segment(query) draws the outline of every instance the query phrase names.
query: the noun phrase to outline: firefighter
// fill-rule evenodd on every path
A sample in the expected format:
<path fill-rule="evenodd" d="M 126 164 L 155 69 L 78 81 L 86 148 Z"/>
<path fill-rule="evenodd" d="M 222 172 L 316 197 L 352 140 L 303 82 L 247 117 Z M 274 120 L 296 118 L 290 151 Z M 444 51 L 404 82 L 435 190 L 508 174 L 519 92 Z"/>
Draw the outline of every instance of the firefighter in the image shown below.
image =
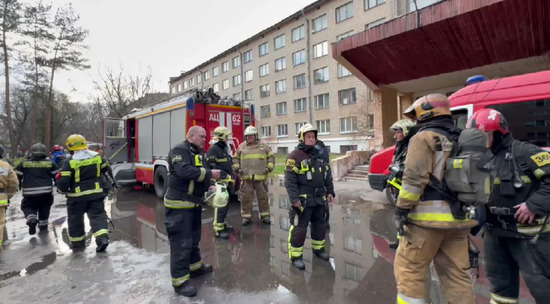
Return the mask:
<path fill-rule="evenodd" d="M 477 222 L 473 220 L 451 201 L 449 193 L 442 188 L 446 160 L 450 156 L 454 140 L 458 138 L 460 130 L 455 127 L 451 115 L 449 101 L 443 94 L 430 94 L 415 101 L 403 114 L 416 121 L 420 129 L 411 139 L 406 157 L 401 190 L 398 198 L 394 218 L 396 227 L 402 236 L 395 256 L 394 269 L 398 290 L 397 303 L 429 303 L 426 282 L 426 275 L 433 260 L 446 300 L 451 303 L 474 304 L 473 288 L 468 271 L 470 267 L 468 248 L 468 232 Z"/>
<path fill-rule="evenodd" d="M 519 272 L 521 272 L 530 291 L 537 303 L 550 303 L 550 226 L 547 222 L 550 214 L 550 153 L 534 145 L 515 140 L 509 130 L 508 123 L 501 113 L 492 109 L 483 109 L 475 113 L 468 121 L 468 127 L 477 128 L 488 133 L 493 157 L 483 166 L 490 170 L 495 180 L 490 201 L 486 208 L 486 230 L 484 234 L 485 262 L 485 269 L 491 285 L 491 303 L 519 303 Z"/>
<path fill-rule="evenodd" d="M 96 252 L 101 252 L 105 251 L 109 243 L 108 232 L 108 219 L 104 207 L 104 197 L 105 199 L 104 187 L 109 187 L 112 185 L 105 185 L 105 180 L 101 175 L 110 173 L 110 167 L 107 161 L 101 157 L 98 153 L 88 149 L 85 138 L 81 135 L 77 134 L 73 134 L 67 138 L 66 144 L 69 150 L 72 154 L 71 158 L 64 162 L 60 172 L 60 178 L 57 183 L 57 187 L 62 193 L 66 193 L 68 218 L 69 238 L 73 250 L 80 250 L 85 248 L 85 243 L 86 233 L 84 223 L 84 214 L 86 213 L 89 219 L 93 234 L 96 240 Z"/>
<path fill-rule="evenodd" d="M 165 223 L 170 243 L 171 254 L 170 259 L 170 270 L 172 278 L 172 284 L 176 293 L 188 297 L 196 296 L 197 289 L 190 283 L 189 279 L 212 271 L 212 266 L 202 262 L 199 246 L 201 235 L 201 221 L 203 196 L 212 186 L 211 179 L 218 179 L 225 176 L 217 169 L 210 170 L 203 150 L 206 139 L 206 132 L 203 127 L 195 126 L 189 129 L 186 140 L 176 146 L 169 152 L 168 159 L 169 167 L 168 188 L 164 200 L 164 204 L 166 208 Z"/>
<path fill-rule="evenodd" d="M 48 221 L 51 207 L 53 204 L 53 186 L 58 169 L 57 165 L 53 163 L 46 157 L 46 146 L 40 143 L 36 143 L 30 149 L 31 154 L 30 158 L 19 163 L 15 171 L 22 186 L 23 198 L 21 205 L 21 209 L 26 219 L 26 223 L 29 227 L 29 235 L 35 235 L 37 224 L 40 232 L 46 232 L 48 228 Z"/>
<path fill-rule="evenodd" d="M 2 246 L 4 234 L 4 230 L 6 222 L 6 212 L 8 205 L 8 201 L 15 193 L 19 187 L 19 182 L 16 174 L 11 165 L 7 162 L 3 160 L 3 150 L 0 146 L 0 255 L 2 251 Z"/>
<path fill-rule="evenodd" d="M 232 134 L 228 128 L 224 127 L 218 127 L 214 130 L 214 134 L 216 142 L 209 148 L 207 155 L 207 160 L 211 169 L 218 169 L 222 172 L 227 175 L 228 179 L 227 184 L 227 188 L 230 194 L 234 194 L 234 184 L 235 176 L 232 165 L 233 161 L 231 154 L 230 148 L 227 143 L 228 137 Z M 221 208 L 215 208 L 214 213 L 214 224 L 213 222 L 215 236 L 224 239 L 229 239 L 229 233 L 232 229 L 225 220 L 227 215 L 229 204 L 225 207 Z"/>
<path fill-rule="evenodd" d="M 61 168 L 63 162 L 66 158 L 63 147 L 62 147 L 59 145 L 54 145 L 53 149 L 52 150 L 52 156 L 51 161 L 56 164 L 59 168 Z"/>
<path fill-rule="evenodd" d="M 326 162 L 315 147 L 317 139 L 317 130 L 310 124 L 306 124 L 299 131 L 299 144 L 295 150 L 290 153 L 286 162 L 285 179 L 285 185 L 292 206 L 289 212 L 291 224 L 289 240 L 289 256 L 294 266 L 302 271 L 306 268 L 302 259 L 304 242 L 306 238 L 307 228 L 311 222 L 311 230 L 312 248 L 315 255 L 328 262 L 329 256 L 325 249 L 325 239 L 326 227 L 324 223 L 326 204 L 333 202 L 335 195 L 330 166 Z"/>
<path fill-rule="evenodd" d="M 264 224 L 270 225 L 270 215 L 269 210 L 267 177 L 269 172 L 273 171 L 275 164 L 275 157 L 270 147 L 259 140 L 257 128 L 253 126 L 248 126 L 244 133 L 246 141 L 240 145 L 233 160 L 233 167 L 237 173 L 239 173 L 243 182 L 240 191 L 242 226 L 248 225 L 251 223 L 254 193 L 256 193 L 261 219 Z"/>
<path fill-rule="evenodd" d="M 319 154 L 325 163 L 329 165 L 330 167 L 330 162 L 328 148 L 327 150 L 326 146 L 322 140 L 317 139 L 315 146 Z M 324 220 L 326 228 L 328 231 L 330 228 L 330 222 L 329 224 L 330 216 L 330 210 L 328 205 L 327 203 L 325 210 L 325 215 Z"/>

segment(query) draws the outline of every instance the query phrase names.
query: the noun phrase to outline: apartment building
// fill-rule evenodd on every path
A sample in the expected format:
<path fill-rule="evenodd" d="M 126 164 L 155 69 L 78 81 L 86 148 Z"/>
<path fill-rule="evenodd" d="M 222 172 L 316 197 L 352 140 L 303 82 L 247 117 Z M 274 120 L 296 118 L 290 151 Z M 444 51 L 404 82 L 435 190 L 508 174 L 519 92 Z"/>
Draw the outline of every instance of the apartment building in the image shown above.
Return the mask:
<path fill-rule="evenodd" d="M 300 127 L 309 122 L 317 127 L 321 138 L 331 153 L 344 153 L 350 150 L 369 149 L 367 138 L 373 137 L 374 113 L 373 92 L 331 57 L 331 44 L 339 40 L 376 26 L 411 11 L 412 2 L 406 0 L 319 0 L 263 31 L 190 70 L 170 79 L 170 93 L 177 94 L 192 89 L 212 88 L 220 96 L 253 102 L 255 106 L 256 125 L 261 131 L 262 140 L 267 142 L 279 153 L 287 153 L 295 147 L 298 141 L 297 134 Z M 417 0 L 417 5 L 425 5 L 437 2 L 433 0 Z"/>

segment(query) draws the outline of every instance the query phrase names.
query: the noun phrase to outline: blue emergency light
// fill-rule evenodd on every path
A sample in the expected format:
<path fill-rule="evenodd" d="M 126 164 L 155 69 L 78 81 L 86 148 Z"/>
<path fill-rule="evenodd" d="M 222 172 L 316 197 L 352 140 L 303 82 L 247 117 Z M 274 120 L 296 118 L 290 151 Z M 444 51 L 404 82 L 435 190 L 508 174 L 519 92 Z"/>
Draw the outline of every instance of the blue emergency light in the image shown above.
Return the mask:
<path fill-rule="evenodd" d="M 472 76 L 467 79 L 466 82 L 467 85 L 470 85 L 478 83 L 489 80 L 490 79 L 482 75 L 474 75 L 476 76 Z"/>

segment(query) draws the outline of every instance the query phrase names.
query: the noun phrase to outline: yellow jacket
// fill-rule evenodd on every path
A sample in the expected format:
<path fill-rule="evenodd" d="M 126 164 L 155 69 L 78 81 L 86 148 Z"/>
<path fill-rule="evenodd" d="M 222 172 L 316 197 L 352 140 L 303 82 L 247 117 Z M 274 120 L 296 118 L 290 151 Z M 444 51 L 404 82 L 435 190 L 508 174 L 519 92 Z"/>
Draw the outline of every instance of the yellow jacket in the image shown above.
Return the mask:
<path fill-rule="evenodd" d="M 250 144 L 247 142 L 243 142 L 239 147 L 233 159 L 233 167 L 236 172 L 240 173 L 243 180 L 266 180 L 267 174 L 273 170 L 275 165 L 275 158 L 273 153 L 268 145 L 263 143 L 258 139 L 254 144 Z"/>
<path fill-rule="evenodd" d="M 7 206 L 8 204 L 8 199 L 12 197 L 18 189 L 19 185 L 19 181 L 15 172 L 11 165 L 4 161 L 0 160 L 0 207 Z"/>
<path fill-rule="evenodd" d="M 405 162 L 405 169 L 403 175 L 402 186 L 397 203 L 398 207 L 411 210 L 408 216 L 409 221 L 416 225 L 431 228 L 440 228 L 444 229 L 455 228 L 465 228 L 472 227 L 477 225 L 477 221 L 468 219 L 463 220 L 455 219 L 451 211 L 450 204 L 445 199 L 431 200 L 424 200 L 422 197 L 426 187 L 430 182 L 430 175 L 432 175 L 440 181 L 444 178 L 445 164 L 451 153 L 453 143 L 444 136 L 431 130 L 426 130 L 418 133 L 411 138 L 408 149 L 408 153 Z"/>

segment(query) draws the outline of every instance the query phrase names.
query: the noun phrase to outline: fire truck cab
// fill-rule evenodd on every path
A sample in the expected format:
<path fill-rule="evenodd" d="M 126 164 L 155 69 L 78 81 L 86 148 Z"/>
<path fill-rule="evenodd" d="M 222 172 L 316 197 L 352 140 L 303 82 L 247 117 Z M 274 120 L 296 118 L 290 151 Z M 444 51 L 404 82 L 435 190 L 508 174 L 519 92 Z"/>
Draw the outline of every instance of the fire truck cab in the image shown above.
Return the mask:
<path fill-rule="evenodd" d="M 144 109 L 139 109 L 121 119 L 113 118 L 107 118 L 104 122 L 104 150 L 105 158 L 111 163 L 115 177 L 120 184 L 126 185 L 133 184 L 137 182 L 146 185 L 153 185 L 157 196 L 162 199 L 167 189 L 168 167 L 167 156 L 172 147 L 185 140 L 188 129 L 193 126 L 202 126 L 207 132 L 208 137 L 205 147 L 206 152 L 212 142 L 214 129 L 219 126 L 224 126 L 231 130 L 232 134 L 229 138 L 228 143 L 234 153 L 244 138 L 244 129 L 254 123 L 254 105 L 232 100 L 221 100 L 211 92 L 197 91 L 174 97 L 167 101 Z"/>
<path fill-rule="evenodd" d="M 468 119 L 475 111 L 485 108 L 490 108 L 500 111 L 507 119 L 512 133 L 516 139 L 533 143 L 542 147 L 550 147 L 550 70 L 540 72 L 498 79 L 488 80 L 482 76 L 470 77 L 473 81 L 467 86 L 451 95 L 449 99 L 454 122 L 459 127 L 464 128 Z M 389 192 L 387 188 L 392 186 L 386 183 L 386 178 L 390 173 L 388 169 L 392 162 L 395 146 L 391 146 L 375 154 L 371 158 L 369 173 L 369 183 L 372 189 Z M 386 195 L 393 204 L 397 197 L 393 195 Z"/>

